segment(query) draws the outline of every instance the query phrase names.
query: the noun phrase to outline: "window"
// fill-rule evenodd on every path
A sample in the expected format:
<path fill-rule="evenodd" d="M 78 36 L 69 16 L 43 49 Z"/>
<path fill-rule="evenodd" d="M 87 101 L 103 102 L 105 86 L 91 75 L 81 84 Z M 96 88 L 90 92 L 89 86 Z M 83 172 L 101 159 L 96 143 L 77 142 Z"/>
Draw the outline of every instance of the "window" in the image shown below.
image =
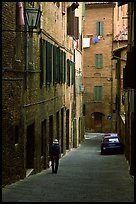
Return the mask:
<path fill-rule="evenodd" d="M 79 38 L 79 17 L 74 17 L 74 36 L 77 41 Z"/>
<path fill-rule="evenodd" d="M 63 81 L 63 52 L 64 51 L 60 50 L 60 83 L 64 82 Z"/>
<path fill-rule="evenodd" d="M 67 35 L 73 36 L 74 34 L 74 23 L 75 11 L 72 10 L 72 7 L 68 7 L 70 8 L 67 8 Z"/>
<path fill-rule="evenodd" d="M 77 41 L 79 38 L 79 17 L 75 17 L 75 10 L 72 10 L 72 7 L 68 7 L 70 8 L 67 8 L 67 35 L 74 36 Z"/>
<path fill-rule="evenodd" d="M 54 85 L 58 83 L 65 83 L 66 81 L 66 52 L 65 52 L 55 45 L 53 45 L 49 42 L 41 38 L 40 40 L 41 46 L 41 82 L 41 86 L 46 84 L 47 85 Z"/>
<path fill-rule="evenodd" d="M 46 60 L 47 58 L 46 63 L 46 85 L 50 85 L 52 82 L 52 70 L 53 62 L 52 64 L 53 54 L 52 56 L 53 52 L 53 48 L 52 44 L 51 44 L 48 42 L 46 42 Z"/>
<path fill-rule="evenodd" d="M 69 87 L 71 83 L 73 86 L 74 82 L 74 79 L 75 75 L 74 70 L 75 72 L 74 68 L 75 70 L 75 65 L 73 61 L 72 63 L 72 61 L 68 59 L 67 62 L 67 84 Z"/>
<path fill-rule="evenodd" d="M 103 66 L 103 55 L 101 54 L 96 54 L 95 57 L 95 67 L 98 68 L 102 68 Z"/>
<path fill-rule="evenodd" d="M 79 50 L 82 51 L 82 32 L 79 36 Z"/>
<path fill-rule="evenodd" d="M 73 85 L 74 84 L 75 72 L 75 66 L 74 62 L 71 61 L 71 84 Z"/>
<path fill-rule="evenodd" d="M 40 40 L 41 48 L 40 47 L 41 51 L 41 86 L 46 84 L 46 41 L 45 40 L 41 38 Z"/>
<path fill-rule="evenodd" d="M 61 63 L 60 59 L 61 60 L 60 56 L 61 58 L 60 53 L 60 49 L 61 48 L 57 47 L 57 56 L 56 54 L 57 58 L 57 65 L 56 69 L 57 67 L 56 78 L 56 82 L 59 83 L 60 83 L 60 61 Z"/>
<path fill-rule="evenodd" d="M 94 101 L 97 102 L 101 102 L 102 100 L 102 86 L 95 86 L 94 89 Z"/>
<path fill-rule="evenodd" d="M 68 58 L 67 63 L 67 85 L 70 86 L 70 60 Z"/>
<path fill-rule="evenodd" d="M 53 46 L 53 85 L 55 85 L 57 81 L 56 82 L 57 70 L 57 48 L 54 44 Z"/>
<path fill-rule="evenodd" d="M 96 22 L 96 35 L 99 36 L 103 36 L 103 22 L 98 21 L 100 22 Z"/>
<path fill-rule="evenodd" d="M 63 83 L 67 82 L 66 81 L 66 52 L 64 52 L 64 62 L 63 60 L 64 64 L 63 63 L 64 69 L 63 67 L 64 70 Z"/>

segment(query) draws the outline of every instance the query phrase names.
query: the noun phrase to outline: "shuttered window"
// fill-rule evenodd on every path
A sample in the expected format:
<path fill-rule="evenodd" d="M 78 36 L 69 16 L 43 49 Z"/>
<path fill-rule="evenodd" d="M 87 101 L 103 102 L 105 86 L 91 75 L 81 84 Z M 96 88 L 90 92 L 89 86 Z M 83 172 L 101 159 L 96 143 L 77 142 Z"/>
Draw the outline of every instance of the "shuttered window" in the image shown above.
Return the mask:
<path fill-rule="evenodd" d="M 102 100 L 102 86 L 95 86 L 94 89 L 94 101 L 97 102 L 101 102 Z"/>
<path fill-rule="evenodd" d="M 58 47 L 41 38 L 40 40 L 41 54 L 41 66 L 40 64 L 41 70 L 40 81 L 41 86 L 44 84 L 49 85 L 53 84 L 54 85 L 57 83 L 65 83 L 66 81 L 66 53 Z"/>
<path fill-rule="evenodd" d="M 96 54 L 95 57 L 95 67 L 98 68 L 102 68 L 103 66 L 103 55 L 101 54 Z"/>
<path fill-rule="evenodd" d="M 64 51 L 64 76 L 63 83 L 67 82 L 66 81 L 66 53 Z"/>
<path fill-rule="evenodd" d="M 77 41 L 79 38 L 79 17 L 74 17 L 74 36 Z"/>
<path fill-rule="evenodd" d="M 71 61 L 71 83 L 73 86 L 74 82 L 74 78 L 75 76 L 74 71 L 75 65 L 74 67 L 74 62 Z"/>
<path fill-rule="evenodd" d="M 73 61 L 72 63 L 72 61 L 68 59 L 67 62 L 67 85 L 70 86 L 70 84 L 74 84 L 75 73 L 74 70 L 75 72 L 74 68 L 75 70 L 75 65 Z"/>
<path fill-rule="evenodd" d="M 41 71 L 40 78 L 40 84 L 41 86 L 46 84 L 46 41 L 45 40 L 41 38 L 40 41 L 40 46 L 41 52 L 40 57 L 41 55 L 41 63 L 40 67 Z"/>
<path fill-rule="evenodd" d="M 57 72 L 57 47 L 55 46 L 53 46 L 53 85 L 57 83 L 57 78 L 56 80 Z"/>
<path fill-rule="evenodd" d="M 70 86 L 70 60 L 68 58 L 67 63 L 67 85 Z"/>
<path fill-rule="evenodd" d="M 48 42 L 46 42 L 46 85 L 50 85 L 52 81 L 52 63 L 53 65 L 52 60 L 52 52 L 53 48 L 52 50 L 52 44 L 51 44 Z"/>
<path fill-rule="evenodd" d="M 63 52 L 64 51 L 60 50 L 60 83 L 64 82 L 63 81 Z"/>
<path fill-rule="evenodd" d="M 85 2 L 82 2 L 82 16 L 85 17 Z"/>
<path fill-rule="evenodd" d="M 96 23 L 96 35 L 99 36 L 103 36 L 103 31 L 104 23 L 101 21 L 97 22 Z"/>
<path fill-rule="evenodd" d="M 56 78 L 56 82 L 59 83 L 60 83 L 60 49 L 61 48 L 57 47 L 57 65 L 56 69 L 57 67 Z"/>
<path fill-rule="evenodd" d="M 82 32 L 79 37 L 79 50 L 82 51 Z"/>
<path fill-rule="evenodd" d="M 73 36 L 74 34 L 74 21 L 75 11 L 76 10 L 72 11 L 72 7 L 68 7 L 70 8 L 67 8 L 67 35 Z"/>

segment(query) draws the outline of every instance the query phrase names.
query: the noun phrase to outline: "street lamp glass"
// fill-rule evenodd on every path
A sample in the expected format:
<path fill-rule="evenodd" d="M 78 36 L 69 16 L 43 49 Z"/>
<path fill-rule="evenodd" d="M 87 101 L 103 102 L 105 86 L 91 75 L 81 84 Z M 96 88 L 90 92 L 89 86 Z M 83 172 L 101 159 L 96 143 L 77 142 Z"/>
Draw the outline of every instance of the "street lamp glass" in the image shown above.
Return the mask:
<path fill-rule="evenodd" d="M 28 25 L 28 27 L 34 29 L 32 28 L 37 28 L 39 21 L 40 17 L 40 13 L 41 14 L 39 9 L 35 8 L 27 8 L 25 9 L 26 13 L 26 21 Z"/>

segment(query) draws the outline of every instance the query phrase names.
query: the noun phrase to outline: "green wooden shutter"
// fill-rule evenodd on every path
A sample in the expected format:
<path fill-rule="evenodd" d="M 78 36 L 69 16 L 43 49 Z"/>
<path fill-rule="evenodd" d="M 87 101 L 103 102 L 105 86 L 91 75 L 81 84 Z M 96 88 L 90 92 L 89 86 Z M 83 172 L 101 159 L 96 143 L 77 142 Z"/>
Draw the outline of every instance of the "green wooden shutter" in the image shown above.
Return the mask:
<path fill-rule="evenodd" d="M 46 84 L 50 85 L 52 81 L 52 45 L 48 42 L 46 42 L 46 60 L 47 58 L 46 63 L 46 70 L 47 74 L 46 75 Z"/>
<path fill-rule="evenodd" d="M 60 49 L 61 48 L 57 47 L 57 60 L 56 58 L 57 62 L 56 60 L 57 64 L 57 69 L 56 72 L 57 70 L 56 75 L 56 79 L 57 83 L 60 83 Z"/>
<path fill-rule="evenodd" d="M 64 51 L 60 50 L 60 83 L 63 83 L 63 52 Z"/>
<path fill-rule="evenodd" d="M 46 42 L 46 59 L 47 57 L 46 66 L 46 85 L 49 84 L 49 42 Z"/>
<path fill-rule="evenodd" d="M 79 38 L 79 17 L 74 17 L 74 36 L 77 41 Z"/>
<path fill-rule="evenodd" d="M 103 66 L 103 55 L 101 54 L 96 54 L 95 57 L 95 67 L 98 68 L 102 68 Z"/>
<path fill-rule="evenodd" d="M 96 35 L 99 36 L 99 22 L 96 22 Z"/>
<path fill-rule="evenodd" d="M 85 2 L 82 2 L 82 16 L 85 17 Z"/>
<path fill-rule="evenodd" d="M 71 61 L 70 65 L 71 63 L 71 84 L 74 84 L 74 79 L 75 75 L 74 72 L 74 62 Z"/>
<path fill-rule="evenodd" d="M 99 54 L 98 57 L 98 68 L 102 68 L 103 66 L 103 58 L 102 54 Z"/>
<path fill-rule="evenodd" d="M 104 22 L 100 22 L 100 36 L 103 36 L 103 34 Z"/>
<path fill-rule="evenodd" d="M 63 83 L 67 82 L 66 81 L 66 53 L 64 51 L 64 79 Z"/>
<path fill-rule="evenodd" d="M 40 39 L 40 86 L 44 85 L 43 84 L 43 41 L 41 37 Z"/>
<path fill-rule="evenodd" d="M 95 57 L 95 67 L 98 68 L 98 54 L 96 54 Z"/>
<path fill-rule="evenodd" d="M 82 50 L 82 32 L 79 37 L 79 48 L 81 52 Z"/>
<path fill-rule="evenodd" d="M 98 102 L 102 101 L 102 86 L 95 86 L 94 89 L 94 101 Z"/>
<path fill-rule="evenodd" d="M 41 69 L 40 82 L 40 86 L 41 86 L 46 83 L 46 41 L 45 40 L 41 38 L 40 40 L 41 50 Z"/>
<path fill-rule="evenodd" d="M 67 85 L 70 86 L 70 60 L 68 58 L 67 63 Z"/>
<path fill-rule="evenodd" d="M 102 87 L 100 87 L 102 86 L 98 87 L 98 101 L 102 101 Z"/>
<path fill-rule="evenodd" d="M 43 40 L 43 84 L 46 84 L 46 42 L 47 41 Z"/>
<path fill-rule="evenodd" d="M 57 49 L 55 45 L 53 47 L 53 86 L 55 84 L 56 80 L 56 51 Z"/>
<path fill-rule="evenodd" d="M 96 35 L 99 36 L 103 36 L 104 24 L 105 23 L 101 21 L 97 21 L 99 22 L 96 22 Z"/>

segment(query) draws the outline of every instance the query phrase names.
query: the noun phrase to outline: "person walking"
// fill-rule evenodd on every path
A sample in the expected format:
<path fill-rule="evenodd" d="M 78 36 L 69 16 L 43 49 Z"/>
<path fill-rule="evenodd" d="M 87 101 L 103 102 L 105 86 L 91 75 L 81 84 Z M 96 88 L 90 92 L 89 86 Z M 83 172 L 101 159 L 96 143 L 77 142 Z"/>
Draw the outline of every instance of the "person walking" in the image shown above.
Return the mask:
<path fill-rule="evenodd" d="M 57 173 L 59 164 L 60 152 L 60 146 L 58 140 L 59 139 L 55 139 L 54 138 L 53 143 L 51 146 L 51 159 L 52 173 Z"/>

